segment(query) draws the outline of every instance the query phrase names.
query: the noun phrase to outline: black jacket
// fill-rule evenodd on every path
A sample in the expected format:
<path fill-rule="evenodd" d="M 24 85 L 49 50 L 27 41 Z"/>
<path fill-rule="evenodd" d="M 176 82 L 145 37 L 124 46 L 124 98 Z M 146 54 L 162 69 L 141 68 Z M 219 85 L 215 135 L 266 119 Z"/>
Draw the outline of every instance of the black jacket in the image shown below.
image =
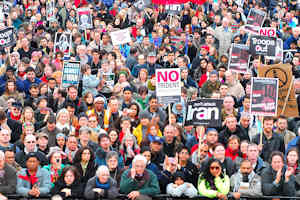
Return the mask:
<path fill-rule="evenodd" d="M 263 133 L 263 138 L 262 142 L 263 144 L 263 148 L 260 156 L 264 161 L 268 162 L 270 157 L 270 154 L 274 151 L 279 151 L 285 153 L 285 149 L 284 140 L 282 136 L 277 133 L 273 132 L 272 138 L 271 139 L 267 139 L 265 135 Z M 258 134 L 253 138 L 253 142 L 257 144 L 261 143 L 260 142 L 260 134 Z"/>
<path fill-rule="evenodd" d="M 224 145 L 225 146 L 227 145 L 229 137 L 233 135 L 235 135 L 239 137 L 240 141 L 247 140 L 249 141 L 249 137 L 245 131 L 246 130 L 242 129 L 240 125 L 237 125 L 236 130 L 233 132 L 230 131 L 227 127 L 219 133 L 219 137 L 218 141 Z"/>
<path fill-rule="evenodd" d="M 262 179 L 261 178 L 262 184 L 262 189 L 263 195 L 268 196 L 295 196 L 296 189 L 295 188 L 295 178 L 292 174 L 288 182 L 285 182 L 285 170 L 283 170 L 282 176 L 280 181 L 278 185 L 277 185 L 273 182 L 275 181 L 277 172 L 273 170 L 271 166 L 268 167 L 263 170 L 261 175 Z"/>
<path fill-rule="evenodd" d="M 50 192 L 53 196 L 54 195 L 58 194 L 64 198 L 66 198 L 65 193 L 60 191 L 65 188 L 71 189 L 71 197 L 77 197 L 75 198 L 82 197 L 83 195 L 84 188 L 83 185 L 80 181 L 81 180 L 75 179 L 75 181 L 70 185 L 66 185 L 66 184 L 62 179 L 58 179 L 60 180 L 56 181 L 54 186 L 51 190 Z"/>

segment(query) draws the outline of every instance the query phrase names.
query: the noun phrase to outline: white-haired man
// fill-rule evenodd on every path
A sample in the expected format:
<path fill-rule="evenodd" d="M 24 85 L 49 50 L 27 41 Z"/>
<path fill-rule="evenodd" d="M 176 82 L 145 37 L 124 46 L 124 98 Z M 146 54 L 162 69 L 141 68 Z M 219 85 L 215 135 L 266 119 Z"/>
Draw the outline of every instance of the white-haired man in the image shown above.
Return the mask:
<path fill-rule="evenodd" d="M 160 193 L 160 190 L 157 178 L 155 174 L 149 170 L 146 169 L 146 165 L 147 161 L 145 157 L 141 155 L 136 155 L 133 160 L 132 164 L 132 168 L 127 170 L 122 174 L 120 186 L 120 192 L 126 194 L 129 199 L 136 200 L 146 200 L 153 199 L 150 197 Z"/>
<path fill-rule="evenodd" d="M 100 165 L 102 166 L 99 166 L 96 172 L 96 175 L 89 180 L 86 186 L 84 194 L 85 198 L 87 199 L 104 198 L 113 199 L 119 196 L 119 194 L 116 181 L 112 178 L 110 177 L 110 173 L 108 167 L 104 165 Z"/>

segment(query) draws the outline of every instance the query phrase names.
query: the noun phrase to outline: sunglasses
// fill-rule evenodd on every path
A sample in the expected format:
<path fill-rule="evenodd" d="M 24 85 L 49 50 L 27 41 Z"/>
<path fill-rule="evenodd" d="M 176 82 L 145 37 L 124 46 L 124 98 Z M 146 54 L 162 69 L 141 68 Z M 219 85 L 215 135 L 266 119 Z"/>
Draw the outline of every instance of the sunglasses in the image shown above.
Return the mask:
<path fill-rule="evenodd" d="M 217 166 L 211 166 L 210 169 L 213 170 L 219 170 L 221 168 Z"/>

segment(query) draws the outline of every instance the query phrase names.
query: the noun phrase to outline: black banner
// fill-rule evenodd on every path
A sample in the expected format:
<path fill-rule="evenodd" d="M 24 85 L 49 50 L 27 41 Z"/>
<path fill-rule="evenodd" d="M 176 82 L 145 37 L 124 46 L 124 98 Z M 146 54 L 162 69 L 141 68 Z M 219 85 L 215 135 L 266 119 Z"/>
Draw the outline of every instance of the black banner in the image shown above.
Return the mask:
<path fill-rule="evenodd" d="M 271 37 L 254 35 L 255 36 L 251 36 L 250 41 L 250 49 L 249 49 L 251 54 L 254 55 L 274 56 L 276 55 L 276 38 Z"/>
<path fill-rule="evenodd" d="M 278 78 L 263 78 L 253 77 L 251 81 L 251 86 L 252 86 L 251 90 L 251 94 L 250 98 L 251 106 L 250 105 L 251 114 L 257 115 L 270 116 L 275 116 L 277 112 L 278 88 Z"/>
<path fill-rule="evenodd" d="M 201 99 L 189 102 L 188 101 L 187 110 L 187 114 L 185 122 L 186 125 L 201 125 L 209 127 L 221 127 L 222 125 L 221 111 L 223 102 L 223 100 L 219 99 Z"/>
<path fill-rule="evenodd" d="M 0 30 L 0 47 L 2 47 L 3 48 L 12 46 L 16 44 L 15 32 L 13 27 L 10 27 Z"/>

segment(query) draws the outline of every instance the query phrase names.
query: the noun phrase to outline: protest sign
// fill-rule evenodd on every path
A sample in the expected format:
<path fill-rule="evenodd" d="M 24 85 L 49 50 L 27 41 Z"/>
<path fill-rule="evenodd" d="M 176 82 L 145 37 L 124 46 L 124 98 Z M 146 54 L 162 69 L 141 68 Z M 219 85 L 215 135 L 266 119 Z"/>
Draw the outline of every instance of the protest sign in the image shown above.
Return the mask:
<path fill-rule="evenodd" d="M 72 43 L 72 37 L 71 33 L 58 33 L 58 31 L 55 35 L 54 52 L 54 53 L 59 52 L 59 51 L 64 53 L 64 55 L 70 56 L 70 52 Z"/>
<path fill-rule="evenodd" d="M 250 46 L 249 50 L 252 55 L 258 55 L 271 56 L 275 56 L 276 54 L 276 38 L 264 36 L 253 35 L 250 39 Z"/>
<path fill-rule="evenodd" d="M 269 116 L 275 116 L 277 112 L 278 90 L 278 78 L 266 78 L 252 77 L 251 81 L 251 85 L 250 106 L 250 113 L 254 115 Z"/>
<path fill-rule="evenodd" d="M 278 96 L 278 100 L 277 115 L 284 115 L 287 117 L 295 117 L 299 115 L 298 113 L 298 109 L 297 102 L 295 96 L 295 90 L 293 82 L 292 66 L 289 64 L 276 64 L 274 65 L 266 65 L 263 67 L 259 67 L 258 70 L 259 77 L 278 78 L 279 83 Z"/>
<path fill-rule="evenodd" d="M 52 0 L 47 0 L 46 5 L 46 16 L 48 21 L 52 20 L 56 18 L 55 15 L 54 11 L 55 9 L 55 2 Z"/>
<path fill-rule="evenodd" d="M 278 38 L 276 38 L 276 43 L 275 56 L 266 56 L 267 59 L 271 59 L 278 60 L 282 62 L 283 62 L 283 43 L 282 39 Z"/>
<path fill-rule="evenodd" d="M 115 31 L 110 33 L 110 35 L 112 42 L 114 46 L 119 45 L 125 44 L 131 42 L 130 32 L 129 29 L 123 29 L 121 30 Z"/>
<path fill-rule="evenodd" d="M 115 74 L 113 73 L 104 73 L 103 72 L 102 77 L 105 82 L 104 84 L 108 86 L 113 87 L 115 82 L 114 83 L 115 79 Z"/>
<path fill-rule="evenodd" d="M 77 86 L 79 84 L 80 72 L 81 69 L 80 62 L 76 61 L 64 61 L 62 79 L 62 87 L 66 88 L 70 86 L 71 85 L 75 85 Z"/>
<path fill-rule="evenodd" d="M 2 10 L 2 12 L 8 16 L 10 13 L 10 11 L 12 7 L 12 3 L 8 1 L 2 1 L 4 2 L 0 2 L 0 10 Z"/>
<path fill-rule="evenodd" d="M 159 103 L 168 104 L 178 102 L 180 102 L 181 94 L 181 86 L 180 69 L 178 68 L 172 68 L 168 69 L 156 69 L 155 74 L 156 72 L 156 94 L 158 98 Z"/>
<path fill-rule="evenodd" d="M 186 118 L 185 125 L 192 125 L 199 126 L 204 125 L 208 127 L 221 127 L 222 125 L 222 121 L 221 112 L 222 108 L 223 100 L 219 99 L 199 99 L 197 100 L 188 102 L 187 105 L 187 114 Z"/>
<path fill-rule="evenodd" d="M 179 4 L 167 4 L 169 5 L 165 5 L 165 10 L 166 10 L 168 14 L 172 15 L 176 15 L 180 13 L 182 9 L 181 5 Z"/>
<path fill-rule="evenodd" d="M 276 37 L 276 28 L 268 27 L 261 27 L 259 31 L 259 34 L 265 36 L 272 37 Z"/>
<path fill-rule="evenodd" d="M 93 28 L 92 22 L 92 18 L 90 9 L 88 7 L 84 7 L 82 8 L 78 8 L 77 10 L 78 22 L 79 22 L 78 26 L 80 30 L 84 30 Z"/>
<path fill-rule="evenodd" d="M 263 24 L 266 17 L 267 13 L 263 11 L 257 9 L 251 8 L 247 18 L 247 24 L 255 26 L 257 26 L 261 27 Z"/>
<path fill-rule="evenodd" d="M 291 49 L 287 50 L 283 50 L 283 63 L 288 63 L 292 62 L 293 58 L 295 53 L 297 53 L 297 50 L 295 49 Z"/>
<path fill-rule="evenodd" d="M 231 71 L 234 71 L 239 73 L 243 73 L 247 72 L 248 68 L 250 55 L 249 52 L 249 47 L 246 45 L 238 44 L 234 44 L 234 42 L 231 46 L 230 53 L 229 66 L 228 66 Z"/>
<path fill-rule="evenodd" d="M 13 27 L 6 27 L 8 28 L 3 28 L 5 29 L 0 30 L 0 47 L 2 47 L 3 48 L 12 46 L 16 44 L 15 31 Z"/>

